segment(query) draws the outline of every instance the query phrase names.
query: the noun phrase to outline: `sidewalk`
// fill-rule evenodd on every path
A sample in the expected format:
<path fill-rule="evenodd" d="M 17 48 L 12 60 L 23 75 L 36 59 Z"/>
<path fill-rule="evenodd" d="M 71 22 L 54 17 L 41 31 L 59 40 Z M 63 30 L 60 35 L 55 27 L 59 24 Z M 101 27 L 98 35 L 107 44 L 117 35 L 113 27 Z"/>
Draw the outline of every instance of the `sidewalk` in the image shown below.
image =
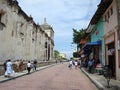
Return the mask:
<path fill-rule="evenodd" d="M 5 82 L 9 80 L 15 79 L 16 78 L 21 77 L 25 75 L 27 75 L 28 71 L 27 73 L 27 70 L 20 72 L 15 72 L 15 74 L 11 76 L 14 76 L 11 78 L 4 77 L 4 75 L 0 76 L 0 83 Z M 53 65 L 41 66 L 43 67 L 38 67 L 36 71 L 33 71 L 31 68 L 31 73 L 33 73 L 40 70 L 50 67 L 55 65 L 57 64 L 51 64 Z"/>
<path fill-rule="evenodd" d="M 83 68 L 81 68 L 82 72 L 84 72 L 84 73 L 96 86 L 101 90 L 120 90 L 120 81 L 112 79 L 110 81 L 110 86 L 109 84 L 110 88 L 107 88 L 107 81 L 103 75 L 99 75 L 95 73 L 96 74 L 90 74 Z"/>

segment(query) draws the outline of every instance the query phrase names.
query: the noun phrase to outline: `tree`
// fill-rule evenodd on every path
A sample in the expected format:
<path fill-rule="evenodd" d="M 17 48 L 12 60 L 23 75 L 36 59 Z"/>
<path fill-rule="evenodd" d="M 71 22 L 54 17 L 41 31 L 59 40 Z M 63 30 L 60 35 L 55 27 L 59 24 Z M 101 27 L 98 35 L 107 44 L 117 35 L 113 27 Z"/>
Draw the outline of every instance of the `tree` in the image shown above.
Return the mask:
<path fill-rule="evenodd" d="M 77 52 L 73 52 L 73 57 L 77 57 L 75 58 L 80 57 L 79 53 Z"/>
<path fill-rule="evenodd" d="M 59 57 L 59 51 L 55 50 L 54 49 L 54 53 L 55 59 Z"/>
<path fill-rule="evenodd" d="M 77 51 L 79 46 L 80 49 L 82 46 L 81 47 L 80 42 L 82 38 L 85 34 L 86 29 L 80 29 L 78 32 L 78 30 L 73 28 L 72 31 L 73 29 L 73 43 L 77 44 Z"/>

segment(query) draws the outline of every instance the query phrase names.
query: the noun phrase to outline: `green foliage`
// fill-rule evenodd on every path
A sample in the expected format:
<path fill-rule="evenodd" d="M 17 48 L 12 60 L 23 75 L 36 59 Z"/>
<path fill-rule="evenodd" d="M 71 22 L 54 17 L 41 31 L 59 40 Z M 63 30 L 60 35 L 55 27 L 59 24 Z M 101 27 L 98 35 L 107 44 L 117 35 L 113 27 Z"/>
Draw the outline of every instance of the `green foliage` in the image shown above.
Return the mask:
<path fill-rule="evenodd" d="M 59 51 L 55 50 L 54 49 L 54 54 L 55 58 L 58 58 L 59 56 Z"/>
<path fill-rule="evenodd" d="M 76 57 L 80 57 L 79 53 L 78 52 L 74 52 L 73 55 L 73 57 L 78 58 Z"/>
<path fill-rule="evenodd" d="M 71 57 L 70 60 L 73 60 L 74 58 L 75 57 Z"/>
<path fill-rule="evenodd" d="M 73 29 L 73 43 L 78 44 L 80 43 L 80 41 L 85 34 L 86 29 L 82 29 L 78 31 L 77 30 L 73 28 L 72 31 Z"/>
<path fill-rule="evenodd" d="M 73 28 L 72 31 L 73 29 L 73 43 L 77 44 L 77 48 L 80 47 L 81 49 L 82 45 L 81 47 L 80 43 L 81 40 L 85 34 L 86 29 L 80 29 L 78 32 L 78 30 Z"/>
<path fill-rule="evenodd" d="M 55 59 L 60 60 L 58 61 L 66 60 L 66 58 L 60 56 L 60 55 L 59 51 L 55 50 L 54 49 L 54 53 Z"/>

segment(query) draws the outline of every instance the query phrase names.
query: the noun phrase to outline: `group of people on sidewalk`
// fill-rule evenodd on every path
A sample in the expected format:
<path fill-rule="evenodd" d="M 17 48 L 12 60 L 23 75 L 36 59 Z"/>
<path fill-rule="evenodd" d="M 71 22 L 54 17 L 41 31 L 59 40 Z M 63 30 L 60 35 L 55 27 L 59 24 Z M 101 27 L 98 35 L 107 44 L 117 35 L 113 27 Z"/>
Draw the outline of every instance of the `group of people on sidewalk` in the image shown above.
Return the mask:
<path fill-rule="evenodd" d="M 37 65 L 37 60 L 34 60 L 32 64 L 29 60 L 27 64 L 27 69 L 28 73 L 28 75 L 33 67 L 33 71 L 36 71 Z"/>
<path fill-rule="evenodd" d="M 70 59 L 69 64 L 68 66 L 71 70 L 73 65 L 74 65 L 76 70 L 78 67 L 83 68 L 81 67 L 86 67 L 89 73 L 94 74 L 92 73 L 97 72 L 98 69 L 98 73 L 102 74 L 100 73 L 102 73 L 102 68 L 103 68 L 101 63 L 100 62 L 99 58 L 98 60 L 96 60 L 93 58 L 89 59 L 86 63 L 84 60 L 80 59 L 75 60 L 71 60 Z"/>
<path fill-rule="evenodd" d="M 81 68 L 84 67 L 88 68 L 88 72 L 92 74 L 95 72 L 97 71 L 95 70 L 102 70 L 103 67 L 102 64 L 101 64 L 99 59 L 95 60 L 96 59 L 92 58 L 87 61 L 87 62 L 83 60 L 81 60 Z"/>
<path fill-rule="evenodd" d="M 3 65 L 4 67 L 4 72 L 5 70 L 4 75 L 4 76 L 9 78 L 12 77 L 12 73 L 14 76 L 15 72 L 13 68 L 13 64 L 10 59 L 9 59 L 5 61 Z M 29 75 L 30 72 L 32 68 L 34 72 L 35 70 L 36 72 L 37 64 L 37 60 L 34 60 L 32 64 L 29 60 L 28 62 L 25 67 L 26 67 L 26 68 L 28 72 Z M 21 67 L 20 65 L 20 71 L 22 71 L 21 68 L 23 68 L 23 64 Z"/>

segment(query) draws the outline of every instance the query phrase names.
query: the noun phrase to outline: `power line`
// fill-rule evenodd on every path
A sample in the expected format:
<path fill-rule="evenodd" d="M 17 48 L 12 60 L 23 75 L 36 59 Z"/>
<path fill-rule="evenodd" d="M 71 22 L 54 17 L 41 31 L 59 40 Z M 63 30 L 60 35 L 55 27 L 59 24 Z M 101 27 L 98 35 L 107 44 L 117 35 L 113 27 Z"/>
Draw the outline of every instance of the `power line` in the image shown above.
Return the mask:
<path fill-rule="evenodd" d="M 93 0 L 90 0 L 89 2 L 88 9 L 86 13 L 85 17 L 88 17 L 93 6 Z"/>

